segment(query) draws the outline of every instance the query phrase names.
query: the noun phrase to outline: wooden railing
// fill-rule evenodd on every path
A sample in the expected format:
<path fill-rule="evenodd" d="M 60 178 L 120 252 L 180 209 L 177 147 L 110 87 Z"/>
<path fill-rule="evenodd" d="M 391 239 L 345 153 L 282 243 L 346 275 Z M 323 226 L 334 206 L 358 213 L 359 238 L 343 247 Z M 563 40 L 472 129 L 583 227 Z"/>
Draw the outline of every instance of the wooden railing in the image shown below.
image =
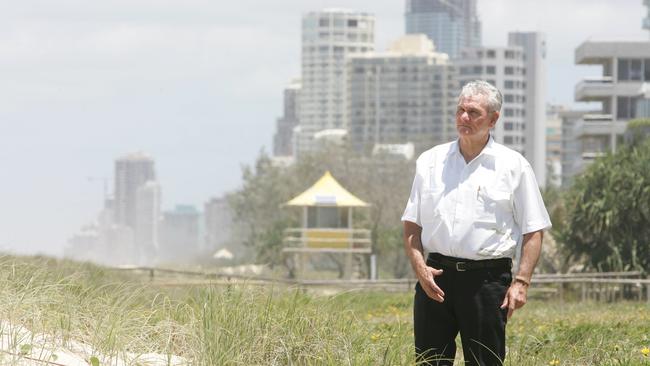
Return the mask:
<path fill-rule="evenodd" d="M 265 286 L 272 284 L 278 284 L 298 287 L 304 289 L 334 289 L 347 290 L 351 289 L 402 292 L 412 291 L 417 280 L 413 278 L 374 280 L 351 280 L 347 279 L 333 280 L 316 280 L 273 278 L 262 276 L 254 276 L 227 274 L 216 272 L 204 272 L 130 266 L 111 268 L 111 270 L 139 273 L 150 281 L 153 285 L 166 287 L 201 286 L 216 286 L 236 283 Z M 650 279 L 641 278 L 642 272 L 593 272 L 589 273 L 540 274 L 534 275 L 529 293 L 533 295 L 540 293 L 546 297 L 563 301 L 570 298 L 580 301 L 592 300 L 597 301 L 615 301 L 625 299 L 645 300 L 650 304 Z"/>
<path fill-rule="evenodd" d="M 362 229 L 352 229 L 344 228 L 338 229 L 334 228 L 330 229 L 324 228 L 293 228 L 285 230 L 285 235 L 283 241 L 284 246 L 283 252 L 326 252 L 349 253 L 371 253 L 371 247 L 370 230 Z"/>

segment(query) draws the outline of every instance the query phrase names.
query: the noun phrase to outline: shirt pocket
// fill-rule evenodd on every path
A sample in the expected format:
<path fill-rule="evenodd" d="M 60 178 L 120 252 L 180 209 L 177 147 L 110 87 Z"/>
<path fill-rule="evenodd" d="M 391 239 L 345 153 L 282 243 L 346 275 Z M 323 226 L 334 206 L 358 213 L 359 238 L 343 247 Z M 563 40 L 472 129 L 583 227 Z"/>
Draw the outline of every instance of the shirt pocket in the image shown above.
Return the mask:
<path fill-rule="evenodd" d="M 477 229 L 491 233 L 484 247 L 479 250 L 478 254 L 482 256 L 491 257 L 512 257 L 517 243 L 512 236 L 513 211 L 512 196 L 510 192 L 479 186 L 477 194 L 477 201 L 474 224 Z"/>
<path fill-rule="evenodd" d="M 479 186 L 477 190 L 477 203 L 475 213 L 475 221 L 478 223 L 493 224 L 500 228 L 508 219 L 508 217 L 512 217 L 512 195 L 510 192 L 489 188 L 485 186 Z"/>

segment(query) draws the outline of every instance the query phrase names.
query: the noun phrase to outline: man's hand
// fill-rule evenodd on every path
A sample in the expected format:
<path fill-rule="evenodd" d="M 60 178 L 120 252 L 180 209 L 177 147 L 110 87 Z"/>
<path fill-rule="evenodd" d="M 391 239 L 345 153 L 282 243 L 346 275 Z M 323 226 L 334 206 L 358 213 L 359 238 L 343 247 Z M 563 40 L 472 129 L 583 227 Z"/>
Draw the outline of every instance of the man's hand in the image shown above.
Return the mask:
<path fill-rule="evenodd" d="M 420 285 L 427 295 L 434 300 L 440 302 L 444 302 L 444 293 L 436 283 L 434 278 L 441 275 L 444 271 L 427 266 L 423 256 L 423 251 L 421 241 L 421 227 L 415 223 L 404 220 L 404 240 L 405 250 L 410 260 L 412 267 Z"/>
<path fill-rule="evenodd" d="M 524 306 L 526 302 L 527 292 L 534 268 L 540 255 L 543 235 L 542 230 L 525 234 L 523 238 L 522 253 L 519 265 L 519 270 L 507 292 L 501 307 L 503 309 L 507 307 L 508 311 L 507 318 L 509 319 L 514 311 Z"/>
<path fill-rule="evenodd" d="M 435 279 L 436 276 L 440 276 L 443 272 L 443 270 L 433 268 L 425 265 L 423 269 L 416 274 L 419 282 L 422 288 L 428 296 L 434 300 L 442 303 L 444 300 L 444 293 L 440 287 L 436 284 Z"/>
<path fill-rule="evenodd" d="M 510 319 L 514 311 L 522 307 L 526 304 L 527 291 L 528 285 L 518 281 L 513 281 L 506 294 L 503 302 L 500 309 L 508 308 L 507 318 Z"/>

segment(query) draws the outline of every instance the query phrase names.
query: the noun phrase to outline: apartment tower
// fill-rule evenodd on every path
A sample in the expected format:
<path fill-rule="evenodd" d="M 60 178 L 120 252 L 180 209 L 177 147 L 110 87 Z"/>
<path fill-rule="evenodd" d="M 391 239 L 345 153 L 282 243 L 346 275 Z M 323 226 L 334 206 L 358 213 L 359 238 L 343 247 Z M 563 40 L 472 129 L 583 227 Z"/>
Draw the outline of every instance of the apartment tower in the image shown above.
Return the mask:
<path fill-rule="evenodd" d="M 350 55 L 374 51 L 374 32 L 375 18 L 371 14 L 342 9 L 326 9 L 321 11 L 308 13 L 303 16 L 302 25 L 302 85 L 300 99 L 299 126 L 295 129 L 296 150 L 294 154 L 299 157 L 301 153 L 313 151 L 316 146 L 314 139 L 315 134 L 324 130 L 347 130 L 346 102 L 347 98 L 347 81 L 346 58 Z"/>
<path fill-rule="evenodd" d="M 456 104 L 457 90 L 454 67 L 450 63 L 447 54 L 434 52 L 434 43 L 424 35 L 407 35 L 394 42 L 386 52 L 351 56 L 348 63 L 349 85 L 349 140 L 354 150 L 368 155 L 379 145 L 387 145 L 413 143 L 416 155 L 435 145 L 452 140 L 456 136 L 454 120 Z"/>
<path fill-rule="evenodd" d="M 446 53 L 452 58 L 458 58 L 462 49 L 468 47 L 481 47 L 481 23 L 478 17 L 476 8 L 477 0 L 406 0 L 405 23 L 407 34 L 425 34 L 433 41 L 438 52 Z"/>

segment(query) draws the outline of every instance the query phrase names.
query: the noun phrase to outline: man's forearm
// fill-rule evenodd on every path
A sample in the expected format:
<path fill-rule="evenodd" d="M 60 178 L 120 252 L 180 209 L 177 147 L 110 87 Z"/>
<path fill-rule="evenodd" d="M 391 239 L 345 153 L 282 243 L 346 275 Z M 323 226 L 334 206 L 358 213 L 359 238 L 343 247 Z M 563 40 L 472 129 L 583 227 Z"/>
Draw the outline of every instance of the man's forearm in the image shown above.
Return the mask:
<path fill-rule="evenodd" d="M 530 233 L 524 235 L 522 247 L 522 253 L 519 265 L 519 269 L 516 277 L 520 277 L 529 283 L 534 270 L 540 256 L 543 234 L 542 230 Z"/>
<path fill-rule="evenodd" d="M 426 266 L 423 256 L 423 248 L 420 237 L 421 232 L 421 228 L 414 223 L 404 221 L 404 232 L 403 238 L 405 251 L 410 261 L 412 268 L 418 274 L 418 270 L 422 267 Z"/>

